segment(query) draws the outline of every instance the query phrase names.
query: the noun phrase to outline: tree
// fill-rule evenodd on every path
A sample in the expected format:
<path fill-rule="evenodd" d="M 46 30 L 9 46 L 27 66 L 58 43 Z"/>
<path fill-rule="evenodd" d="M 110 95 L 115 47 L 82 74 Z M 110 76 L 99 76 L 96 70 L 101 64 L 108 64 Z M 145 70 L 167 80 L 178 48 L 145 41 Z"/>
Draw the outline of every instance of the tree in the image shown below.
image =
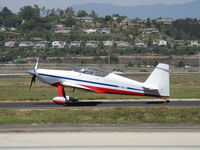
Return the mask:
<path fill-rule="evenodd" d="M 41 10 L 38 5 L 34 5 L 34 16 L 39 17 L 40 15 L 40 10 Z"/>
<path fill-rule="evenodd" d="M 67 16 L 67 17 L 72 18 L 73 17 L 75 12 L 74 11 L 72 7 L 68 7 L 65 11 L 65 12 Z"/>
<path fill-rule="evenodd" d="M 9 17 L 5 19 L 4 20 L 4 26 L 9 27 L 16 27 L 19 23 L 20 25 L 21 20 L 18 16 L 14 15 Z"/>
<path fill-rule="evenodd" d="M 21 22 L 20 18 L 16 15 L 11 12 L 7 7 L 4 7 L 2 11 L 0 13 L 0 25 L 4 25 L 6 27 L 14 27 Z"/>
<path fill-rule="evenodd" d="M 88 16 L 88 13 L 84 10 L 80 10 L 79 12 L 78 10 L 77 17 L 84 17 Z"/>
<path fill-rule="evenodd" d="M 58 8 L 57 11 L 57 15 L 61 17 L 65 16 L 65 11 L 61 9 Z"/>
<path fill-rule="evenodd" d="M 182 68 L 180 67 L 185 67 L 185 65 L 183 61 L 179 61 L 176 65 L 176 67 Z"/>
<path fill-rule="evenodd" d="M 14 15 L 11 10 L 10 10 L 6 7 L 4 7 L 0 13 L 0 16 L 4 19 L 13 15 Z"/>
<path fill-rule="evenodd" d="M 75 25 L 76 21 L 74 18 L 68 17 L 67 18 L 64 22 L 63 20 L 63 24 L 65 24 L 65 26 L 69 26 L 67 27 Z"/>
<path fill-rule="evenodd" d="M 25 7 L 21 8 L 19 14 L 22 18 L 22 19 L 27 20 L 29 20 L 33 18 L 36 14 L 33 7 L 29 6 L 23 6 Z"/>
<path fill-rule="evenodd" d="M 90 14 L 91 17 L 93 18 L 97 18 L 98 17 L 95 11 L 93 9 Z"/>
<path fill-rule="evenodd" d="M 147 28 L 151 28 L 151 19 L 149 18 L 147 18 L 146 25 Z"/>
<path fill-rule="evenodd" d="M 106 16 L 105 17 L 105 21 L 109 22 L 112 21 L 112 17 L 108 15 Z"/>

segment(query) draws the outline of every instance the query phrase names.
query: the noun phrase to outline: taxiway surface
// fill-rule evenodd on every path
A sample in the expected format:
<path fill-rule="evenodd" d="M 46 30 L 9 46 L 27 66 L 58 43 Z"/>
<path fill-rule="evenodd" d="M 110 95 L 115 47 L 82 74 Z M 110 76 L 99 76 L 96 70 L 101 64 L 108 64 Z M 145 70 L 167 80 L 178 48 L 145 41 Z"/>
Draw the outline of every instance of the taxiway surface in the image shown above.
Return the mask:
<path fill-rule="evenodd" d="M 200 100 L 171 100 L 171 102 L 169 103 L 164 102 L 166 101 L 158 101 L 152 100 L 154 101 L 148 100 L 138 100 L 134 101 L 126 100 L 122 100 L 118 101 L 112 100 L 107 101 L 103 100 L 94 101 L 90 100 L 92 101 L 80 101 L 79 103 L 75 104 L 70 104 L 66 106 L 62 105 L 58 105 L 50 101 L 51 102 L 0 102 L 0 108 L 16 108 L 21 109 L 46 108 L 56 108 L 63 107 L 70 108 L 74 108 L 79 107 L 77 108 L 92 107 L 98 108 L 107 107 L 124 107 L 122 106 L 131 107 L 143 107 L 162 106 L 174 107 L 187 106 L 200 106 Z"/>

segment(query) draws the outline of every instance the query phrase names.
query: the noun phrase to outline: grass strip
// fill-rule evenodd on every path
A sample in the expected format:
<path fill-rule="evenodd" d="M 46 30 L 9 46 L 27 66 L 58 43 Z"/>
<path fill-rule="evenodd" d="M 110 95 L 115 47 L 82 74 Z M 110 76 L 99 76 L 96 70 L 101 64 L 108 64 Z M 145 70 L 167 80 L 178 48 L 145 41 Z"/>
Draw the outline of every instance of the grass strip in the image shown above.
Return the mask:
<path fill-rule="evenodd" d="M 38 80 L 37 80 L 35 85 L 32 88 L 30 92 L 29 88 L 31 77 L 30 75 L 30 78 L 0 78 L 0 101 L 28 101 L 49 100 L 53 98 L 53 97 L 57 96 L 57 89 L 54 87 L 52 87 L 43 83 Z M 200 76 L 187 75 L 183 75 L 181 76 L 171 76 L 170 83 L 170 88 L 171 98 L 190 98 L 188 99 L 196 98 L 200 98 Z M 67 95 L 74 97 L 80 100 L 85 99 L 91 100 L 98 99 L 134 99 L 153 98 L 151 97 L 131 96 L 123 95 L 101 94 L 82 91 L 77 90 L 73 93 L 72 90 L 73 89 L 65 88 Z M 133 79 L 138 80 L 142 82 L 146 80 L 147 77 L 141 77 L 135 76 L 137 77 L 132 77 Z"/>
<path fill-rule="evenodd" d="M 72 109 L 62 108 L 56 109 L 34 110 L 30 110 L 8 109 L 0 109 L 0 124 L 200 124 L 200 107 L 157 107 L 140 108 L 120 107 L 118 108 L 96 109 L 87 108 L 81 109 Z"/>

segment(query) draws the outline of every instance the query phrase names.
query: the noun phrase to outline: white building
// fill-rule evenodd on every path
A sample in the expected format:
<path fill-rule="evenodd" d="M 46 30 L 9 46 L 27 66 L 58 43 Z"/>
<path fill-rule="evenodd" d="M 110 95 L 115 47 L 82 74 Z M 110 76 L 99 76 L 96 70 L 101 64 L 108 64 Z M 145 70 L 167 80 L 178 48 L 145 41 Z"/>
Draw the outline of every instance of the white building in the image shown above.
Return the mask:
<path fill-rule="evenodd" d="M 34 45 L 34 43 L 29 41 L 24 41 L 19 43 L 19 47 L 33 47 Z"/>
<path fill-rule="evenodd" d="M 86 32 L 88 34 L 96 33 L 98 31 L 95 29 L 85 29 L 84 32 Z"/>
<path fill-rule="evenodd" d="M 104 46 L 108 46 L 109 47 L 113 46 L 114 42 L 112 41 L 103 41 Z"/>
<path fill-rule="evenodd" d="M 196 45 L 196 47 L 200 46 L 200 43 L 197 41 L 191 40 L 193 41 L 189 41 L 189 46 L 195 47 Z"/>
<path fill-rule="evenodd" d="M 89 23 L 93 23 L 94 19 L 92 17 L 86 16 L 88 17 L 77 17 L 76 19 L 82 22 Z"/>
<path fill-rule="evenodd" d="M 111 33 L 110 28 L 102 28 L 100 31 L 101 34 L 110 34 Z"/>
<path fill-rule="evenodd" d="M 70 41 L 69 47 L 80 47 L 81 45 L 81 41 L 72 41 L 71 43 Z"/>
<path fill-rule="evenodd" d="M 66 42 L 62 41 L 53 41 L 52 43 L 52 47 L 55 48 L 64 48 L 66 46 Z"/>
<path fill-rule="evenodd" d="M 55 28 L 55 33 L 68 33 L 72 32 L 72 28 L 70 27 L 63 27 L 61 28 Z"/>
<path fill-rule="evenodd" d="M 5 42 L 5 47 L 10 47 L 11 48 L 16 46 L 16 41 L 7 41 L 9 42 Z"/>
<path fill-rule="evenodd" d="M 40 42 L 36 42 L 34 48 L 44 48 L 48 47 L 49 42 L 47 41 L 38 41 Z"/>
<path fill-rule="evenodd" d="M 98 42 L 96 41 L 87 41 L 86 43 L 86 47 L 95 47 L 93 48 L 98 47 Z"/>
<path fill-rule="evenodd" d="M 130 46 L 129 42 L 123 41 L 117 41 L 116 43 L 117 47 L 129 47 Z"/>
<path fill-rule="evenodd" d="M 142 32 L 144 34 L 159 34 L 159 30 L 155 28 L 145 28 L 147 29 L 143 29 Z"/>
<path fill-rule="evenodd" d="M 145 41 L 141 40 L 135 40 L 134 42 L 135 46 L 140 47 L 147 47 L 147 43 Z"/>
<path fill-rule="evenodd" d="M 172 24 L 174 20 L 170 18 L 159 18 L 161 19 L 156 19 L 156 22 L 165 24 L 166 25 Z"/>
<path fill-rule="evenodd" d="M 158 42 L 158 46 L 167 46 L 167 41 L 163 40 L 161 40 Z"/>

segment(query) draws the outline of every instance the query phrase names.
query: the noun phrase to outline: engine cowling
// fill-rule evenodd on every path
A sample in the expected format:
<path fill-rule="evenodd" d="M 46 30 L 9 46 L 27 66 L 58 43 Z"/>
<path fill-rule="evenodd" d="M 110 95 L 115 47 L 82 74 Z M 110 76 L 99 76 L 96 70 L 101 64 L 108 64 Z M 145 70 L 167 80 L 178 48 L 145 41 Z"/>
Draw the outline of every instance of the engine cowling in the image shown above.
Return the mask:
<path fill-rule="evenodd" d="M 53 102 L 59 104 L 69 104 L 67 103 L 72 104 L 77 103 L 78 100 L 74 98 L 67 96 L 65 97 L 67 98 L 63 97 L 56 97 L 52 99 Z"/>

